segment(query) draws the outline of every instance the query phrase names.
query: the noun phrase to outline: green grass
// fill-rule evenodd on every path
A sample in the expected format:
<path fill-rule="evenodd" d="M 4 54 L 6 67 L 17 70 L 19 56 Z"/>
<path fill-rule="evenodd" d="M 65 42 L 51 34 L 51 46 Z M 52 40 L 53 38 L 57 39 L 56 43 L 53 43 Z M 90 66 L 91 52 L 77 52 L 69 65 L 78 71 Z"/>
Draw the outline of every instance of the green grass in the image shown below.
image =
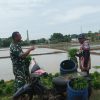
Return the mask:
<path fill-rule="evenodd" d="M 90 100 L 100 100 L 100 90 L 93 90 L 91 95 Z"/>
<path fill-rule="evenodd" d="M 92 90 L 92 94 L 91 95 L 90 100 L 100 100 L 100 90 Z M 12 97 L 10 96 L 3 96 L 5 97 L 0 97 L 0 100 L 12 100 Z M 35 99 L 33 100 L 41 100 L 37 98 Z"/>
<path fill-rule="evenodd" d="M 100 67 L 100 66 L 95 66 L 92 68 L 99 69 Z"/>
<path fill-rule="evenodd" d="M 6 82 L 3 81 L 5 80 L 1 80 L 0 83 L 0 100 L 12 100 L 13 91 L 14 81 L 13 80 Z M 90 75 L 92 80 L 92 85 L 93 91 L 92 92 L 91 99 L 89 100 L 100 100 L 100 73 L 96 72 L 95 72 Z M 59 76 L 59 73 L 55 74 L 56 75 L 49 74 L 49 76 L 43 77 L 41 77 L 41 80 L 43 84 L 49 88 L 51 88 L 53 86 L 52 81 L 53 77 L 55 77 Z M 33 99 L 36 100 L 41 100 L 39 99 Z"/>
<path fill-rule="evenodd" d="M 10 96 L 6 96 L 4 97 L 0 97 L 0 100 L 12 100 L 12 97 Z"/>

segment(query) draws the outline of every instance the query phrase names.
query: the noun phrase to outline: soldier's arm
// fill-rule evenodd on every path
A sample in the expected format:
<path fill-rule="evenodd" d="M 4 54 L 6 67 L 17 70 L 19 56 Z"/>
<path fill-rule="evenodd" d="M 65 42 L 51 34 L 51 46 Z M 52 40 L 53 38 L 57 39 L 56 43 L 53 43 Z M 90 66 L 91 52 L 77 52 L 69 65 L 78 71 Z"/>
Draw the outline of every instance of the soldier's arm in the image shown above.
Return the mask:
<path fill-rule="evenodd" d="M 21 54 L 20 55 L 21 58 L 24 58 L 29 55 L 30 52 L 36 48 L 33 46 L 30 48 L 25 52 L 24 52 Z"/>

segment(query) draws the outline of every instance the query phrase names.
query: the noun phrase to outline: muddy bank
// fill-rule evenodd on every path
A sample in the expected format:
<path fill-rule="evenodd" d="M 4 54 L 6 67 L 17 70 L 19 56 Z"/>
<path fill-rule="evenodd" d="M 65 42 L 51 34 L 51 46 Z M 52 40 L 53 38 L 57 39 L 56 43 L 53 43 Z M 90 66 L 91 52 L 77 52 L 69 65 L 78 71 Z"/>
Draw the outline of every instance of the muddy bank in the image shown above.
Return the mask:
<path fill-rule="evenodd" d="M 34 56 L 47 55 L 54 54 L 63 53 L 67 53 L 64 51 L 53 51 L 55 52 L 44 53 L 32 54 L 30 54 L 30 56 Z M 3 56 L 5 57 L 0 57 L 0 59 L 3 59 L 10 58 L 10 56 Z"/>
<path fill-rule="evenodd" d="M 91 52 L 91 54 L 96 55 L 98 55 L 99 57 L 100 53 L 96 52 Z"/>

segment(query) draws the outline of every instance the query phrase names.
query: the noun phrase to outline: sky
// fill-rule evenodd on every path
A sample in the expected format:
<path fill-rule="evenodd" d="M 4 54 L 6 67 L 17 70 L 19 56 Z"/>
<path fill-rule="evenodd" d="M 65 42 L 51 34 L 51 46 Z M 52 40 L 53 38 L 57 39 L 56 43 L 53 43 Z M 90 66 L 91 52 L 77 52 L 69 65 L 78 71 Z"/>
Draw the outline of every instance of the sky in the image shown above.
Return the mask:
<path fill-rule="evenodd" d="M 54 33 L 62 33 L 63 35 L 72 34 L 79 34 L 82 32 L 87 32 L 91 30 L 93 32 L 98 32 L 100 29 L 100 0 L 0 0 L 0 38 L 6 38 L 10 36 L 11 36 L 14 31 L 19 31 L 21 34 L 23 39 L 26 39 L 26 32 L 28 29 L 29 35 L 29 37 L 31 40 L 43 38 L 50 38 L 50 36 Z"/>

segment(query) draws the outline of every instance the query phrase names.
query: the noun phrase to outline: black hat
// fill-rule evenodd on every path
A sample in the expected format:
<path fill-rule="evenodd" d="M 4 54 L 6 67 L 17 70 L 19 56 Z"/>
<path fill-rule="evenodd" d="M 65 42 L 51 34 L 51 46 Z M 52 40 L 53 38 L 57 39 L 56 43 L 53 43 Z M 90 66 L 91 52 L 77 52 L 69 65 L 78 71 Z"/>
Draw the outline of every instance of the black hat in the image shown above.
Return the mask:
<path fill-rule="evenodd" d="M 83 34 L 79 34 L 78 39 L 85 39 L 85 35 Z"/>

